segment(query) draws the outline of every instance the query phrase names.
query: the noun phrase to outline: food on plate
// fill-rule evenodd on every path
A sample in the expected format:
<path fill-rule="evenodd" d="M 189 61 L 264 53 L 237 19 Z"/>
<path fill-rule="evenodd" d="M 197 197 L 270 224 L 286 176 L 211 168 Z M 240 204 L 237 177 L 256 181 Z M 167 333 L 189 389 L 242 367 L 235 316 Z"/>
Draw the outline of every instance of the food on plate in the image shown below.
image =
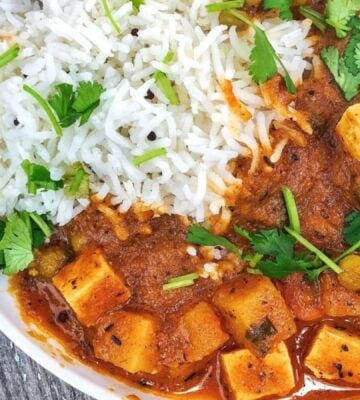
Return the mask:
<path fill-rule="evenodd" d="M 354 0 L 297 1 L 273 0 L 192 1 L 188 0 L 86 1 L 55 0 L 47 2 L 16 0 L 0 4 L 0 270 L 8 280 L 24 320 L 59 341 L 72 357 L 131 386 L 168 398 L 249 400 L 262 399 L 357 399 L 360 395 L 360 157 L 359 149 L 360 99 L 360 5 Z"/>

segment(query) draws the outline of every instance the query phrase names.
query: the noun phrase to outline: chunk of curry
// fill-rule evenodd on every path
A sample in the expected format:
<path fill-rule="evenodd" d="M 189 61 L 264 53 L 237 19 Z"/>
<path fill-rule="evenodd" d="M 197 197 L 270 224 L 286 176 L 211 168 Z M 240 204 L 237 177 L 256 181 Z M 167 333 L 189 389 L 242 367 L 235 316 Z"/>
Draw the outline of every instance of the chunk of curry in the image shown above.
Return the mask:
<path fill-rule="evenodd" d="M 360 337 L 356 336 L 349 332 L 334 328 L 328 325 L 323 325 L 318 332 L 315 338 L 309 353 L 305 359 L 305 366 L 310 369 L 317 378 L 332 380 L 340 380 L 354 384 L 360 384 Z"/>
<path fill-rule="evenodd" d="M 263 357 L 277 344 L 293 335 L 296 331 L 296 325 L 280 293 L 273 284 L 270 279 L 263 276 L 257 276 L 249 274 L 245 274 L 240 278 L 222 286 L 215 294 L 213 298 L 214 304 L 219 308 L 225 319 L 227 329 L 234 337 L 237 342 L 244 345 L 256 354 Z"/>
<path fill-rule="evenodd" d="M 283 396 L 287 395 L 295 386 L 294 373 L 290 357 L 285 343 L 281 342 L 264 358 L 258 358 L 247 349 L 243 349 L 221 355 L 221 365 L 225 375 L 225 379 L 234 400 L 253 400 L 272 395 Z"/>
<path fill-rule="evenodd" d="M 62 268 L 54 277 L 52 281 L 54 285 L 62 294 L 74 311 L 80 322 L 87 326 L 95 325 L 98 319 L 106 312 L 117 306 L 124 304 L 130 296 L 130 290 L 126 285 L 122 276 L 116 273 L 104 257 L 100 249 L 93 247 L 88 247 L 71 263 Z"/>
<path fill-rule="evenodd" d="M 131 373 L 144 372 L 154 374 L 158 372 L 159 368 L 159 353 L 157 347 L 157 340 L 160 327 L 160 322 L 157 317 L 149 313 L 145 313 L 125 311 L 119 311 L 103 317 L 97 326 L 95 335 L 93 341 L 94 352 L 96 357 L 111 363 Z"/>

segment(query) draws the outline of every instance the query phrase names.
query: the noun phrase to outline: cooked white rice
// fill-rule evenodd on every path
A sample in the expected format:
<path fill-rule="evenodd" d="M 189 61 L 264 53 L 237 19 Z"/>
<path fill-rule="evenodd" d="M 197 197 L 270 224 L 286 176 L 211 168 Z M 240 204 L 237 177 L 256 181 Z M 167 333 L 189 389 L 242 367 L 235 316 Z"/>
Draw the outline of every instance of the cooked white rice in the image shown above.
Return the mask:
<path fill-rule="evenodd" d="M 162 206 L 164 211 L 194 217 L 201 222 L 209 213 L 217 214 L 225 204 L 222 194 L 229 185 L 237 182 L 227 168 L 228 161 L 238 156 L 252 157 L 252 169 L 256 167 L 262 147 L 270 149 L 269 127 L 273 119 L 282 119 L 277 113 L 265 107 L 258 88 L 250 79 L 247 69 L 253 38 L 251 30 L 238 34 L 235 29 L 219 25 L 217 14 L 208 14 L 204 7 L 212 0 L 147 0 L 136 16 L 129 1 L 109 0 L 123 33 L 117 35 L 104 13 L 100 0 L 45 0 L 43 6 L 30 0 L 0 0 L 0 54 L 14 42 L 19 43 L 22 50 L 18 58 L 0 70 L 0 215 L 10 214 L 15 208 L 49 214 L 56 223 L 64 224 L 88 205 L 88 200 L 75 200 L 65 196 L 63 190 L 39 192 L 34 196 L 27 194 L 26 177 L 19 164 L 25 159 L 48 166 L 54 179 L 60 179 L 67 166 L 79 160 L 92 168 L 91 190 L 102 198 L 111 193 L 115 204 L 125 211 L 137 200 Z M 54 85 L 65 82 L 76 85 L 83 80 L 99 81 L 106 89 L 99 107 L 84 126 L 66 128 L 62 137 L 58 138 L 53 131 L 46 115 L 33 98 L 23 91 L 22 86 L 25 82 L 46 97 L 54 91 Z M 296 83 L 301 82 L 303 71 L 312 67 L 306 60 L 312 53 L 310 41 L 306 40 L 310 27 L 309 20 L 283 22 L 277 19 L 263 21 L 262 26 Z M 251 111 L 254 117 L 245 124 L 231 114 L 219 86 L 224 79 L 232 80 L 235 94 Z M 180 106 L 170 106 L 151 76 L 156 69 L 163 70 L 174 83 L 180 99 Z M 133 157 L 157 147 L 166 147 L 168 154 L 136 167 L 131 162 Z M 174 61 L 167 67 L 161 62 L 169 50 L 175 53 Z M 155 93 L 157 101 L 144 99 L 149 88 Z M 150 131 L 156 132 L 157 140 L 151 142 L 146 138 Z M 284 143 L 272 149 L 277 159 Z M 134 27 L 139 29 L 138 38 L 129 34 Z M 21 124 L 14 126 L 15 118 Z M 3 37 L 10 33 L 10 40 Z"/>

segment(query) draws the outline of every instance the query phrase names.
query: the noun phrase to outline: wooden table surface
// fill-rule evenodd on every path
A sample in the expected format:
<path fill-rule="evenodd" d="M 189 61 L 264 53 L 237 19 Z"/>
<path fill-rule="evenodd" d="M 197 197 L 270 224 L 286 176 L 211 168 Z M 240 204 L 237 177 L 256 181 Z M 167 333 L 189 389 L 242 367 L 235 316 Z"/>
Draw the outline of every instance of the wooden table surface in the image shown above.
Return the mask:
<path fill-rule="evenodd" d="M 83 394 L 66 384 L 49 373 L 25 355 L 22 351 L 18 349 L 0 332 L 0 400 L 92 400 L 90 397 Z"/>

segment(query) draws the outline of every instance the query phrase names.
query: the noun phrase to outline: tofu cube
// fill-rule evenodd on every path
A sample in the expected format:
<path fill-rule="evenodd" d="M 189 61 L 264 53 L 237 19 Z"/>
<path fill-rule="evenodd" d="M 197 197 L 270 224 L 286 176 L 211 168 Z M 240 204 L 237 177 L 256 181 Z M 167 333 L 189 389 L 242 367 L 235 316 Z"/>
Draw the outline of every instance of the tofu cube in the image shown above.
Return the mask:
<path fill-rule="evenodd" d="M 354 316 L 352 317 L 360 316 L 360 293 L 349 290 L 341 285 L 337 276 L 333 273 L 324 273 L 321 278 L 321 298 L 325 314 L 329 316 L 335 317 Z"/>
<path fill-rule="evenodd" d="M 315 338 L 309 353 L 305 359 L 305 366 L 318 378 L 333 380 L 340 380 L 354 384 L 360 384 L 360 337 L 356 336 L 349 332 L 337 329 L 325 324 L 319 330 Z"/>
<path fill-rule="evenodd" d="M 106 316 L 102 318 L 97 327 L 93 342 L 94 351 L 97 358 L 106 361 L 131 373 L 144 372 L 152 374 L 157 373 L 159 369 L 159 352 L 157 348 L 157 340 L 160 327 L 160 321 L 154 316 L 147 313 L 138 313 L 127 311 L 118 311 Z"/>
<path fill-rule="evenodd" d="M 258 358 L 253 353 L 246 349 L 244 349 L 221 355 L 221 364 L 226 382 L 234 400 L 252 400 L 261 398 L 272 395 L 283 396 L 287 395 L 295 386 L 295 382 L 293 369 L 290 357 L 285 342 L 280 342 L 265 358 Z"/>
<path fill-rule="evenodd" d="M 275 287 L 269 278 L 262 276 L 247 274 L 243 274 L 241 278 L 222 286 L 215 294 L 213 299 L 214 303 L 222 313 L 224 317 L 228 331 L 232 334 L 237 342 L 243 344 L 257 355 L 263 357 L 277 344 L 293 335 L 296 331 L 296 325 L 280 293 Z"/>
<path fill-rule="evenodd" d="M 185 349 L 184 351 L 186 360 L 189 362 L 193 362 L 198 361 L 211 354 L 224 344 L 230 337 L 222 330 L 220 321 L 211 306 L 205 302 L 201 302 L 188 311 L 180 318 L 179 325 L 179 329 L 183 335 L 187 338 Z"/>
<path fill-rule="evenodd" d="M 351 155 L 355 159 L 360 161 L 360 103 L 349 106 L 345 111 L 336 127 L 336 132 L 341 138 L 343 142 L 344 146 Z"/>
<path fill-rule="evenodd" d="M 95 325 L 98 319 L 106 312 L 117 306 L 124 304 L 130 296 L 130 290 L 125 284 L 124 279 L 112 269 L 99 249 L 91 247 L 86 249 L 75 261 L 62 268 L 53 279 L 53 284 L 62 294 L 76 314 L 80 322 L 87 326 Z"/>

